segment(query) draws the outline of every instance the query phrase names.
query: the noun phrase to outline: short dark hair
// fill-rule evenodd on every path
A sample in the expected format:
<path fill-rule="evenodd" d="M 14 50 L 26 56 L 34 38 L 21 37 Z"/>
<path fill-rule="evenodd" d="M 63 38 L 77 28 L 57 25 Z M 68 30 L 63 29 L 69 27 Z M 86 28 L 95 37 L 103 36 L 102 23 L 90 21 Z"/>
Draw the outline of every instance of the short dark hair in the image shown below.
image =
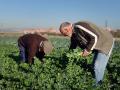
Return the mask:
<path fill-rule="evenodd" d="M 71 24 L 70 22 L 63 22 L 60 26 L 59 30 L 62 31 L 60 30 L 67 26 Z"/>

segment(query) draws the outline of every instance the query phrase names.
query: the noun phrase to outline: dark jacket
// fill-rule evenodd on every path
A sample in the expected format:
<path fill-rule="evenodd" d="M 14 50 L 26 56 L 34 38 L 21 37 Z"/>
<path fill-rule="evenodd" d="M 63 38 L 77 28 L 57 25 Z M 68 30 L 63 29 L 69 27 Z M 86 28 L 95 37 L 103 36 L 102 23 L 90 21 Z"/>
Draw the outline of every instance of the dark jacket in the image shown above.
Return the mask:
<path fill-rule="evenodd" d="M 20 37 L 19 36 L 18 43 L 19 48 L 21 46 L 25 48 L 25 52 L 26 58 L 28 62 L 28 63 L 32 63 L 33 61 L 33 57 L 35 56 L 39 58 L 40 59 L 42 59 L 43 58 L 45 54 L 42 46 L 40 47 L 41 40 L 42 41 L 47 41 L 49 40 L 37 34 L 28 34 L 24 35 Z"/>
<path fill-rule="evenodd" d="M 96 50 L 97 50 L 106 54 L 108 54 L 112 46 L 113 42 L 113 38 L 110 32 L 101 28 L 90 22 L 82 21 L 80 22 L 78 22 L 73 25 L 74 29 L 73 27 L 73 33 L 71 38 L 71 42 L 70 49 L 74 49 L 78 46 L 82 48 L 82 49 L 86 49 L 87 51 Z"/>

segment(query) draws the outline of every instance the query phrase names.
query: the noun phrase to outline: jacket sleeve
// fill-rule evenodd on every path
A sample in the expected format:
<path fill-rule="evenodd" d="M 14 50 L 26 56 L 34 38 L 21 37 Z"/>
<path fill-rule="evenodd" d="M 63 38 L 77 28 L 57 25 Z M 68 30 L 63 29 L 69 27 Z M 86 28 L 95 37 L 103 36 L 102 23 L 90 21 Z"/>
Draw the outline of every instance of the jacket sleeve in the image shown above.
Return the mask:
<path fill-rule="evenodd" d="M 71 43 L 69 49 L 70 50 L 71 49 L 75 49 L 77 47 L 77 43 L 75 39 L 73 38 L 75 37 L 71 37 Z"/>
<path fill-rule="evenodd" d="M 93 48 L 95 41 L 95 37 L 88 34 L 87 36 L 89 37 L 89 40 L 87 45 L 85 49 L 89 52 L 92 50 L 93 50 Z"/>
<path fill-rule="evenodd" d="M 88 41 L 88 42 L 85 49 L 88 51 L 90 51 L 94 49 L 97 43 L 98 37 L 95 33 L 84 27 L 80 25 L 77 25 L 78 28 L 81 28 L 79 29 L 83 31 L 85 35 L 84 36 Z"/>

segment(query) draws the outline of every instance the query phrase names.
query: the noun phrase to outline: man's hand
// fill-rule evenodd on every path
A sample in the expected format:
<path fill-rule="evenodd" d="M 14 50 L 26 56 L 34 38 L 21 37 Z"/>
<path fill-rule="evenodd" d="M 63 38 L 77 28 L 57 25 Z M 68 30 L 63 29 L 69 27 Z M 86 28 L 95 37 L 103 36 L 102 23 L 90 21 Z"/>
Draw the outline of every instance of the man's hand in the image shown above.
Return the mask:
<path fill-rule="evenodd" d="M 84 51 L 79 54 L 82 56 L 87 56 L 92 53 L 90 52 L 89 52 L 85 49 Z"/>

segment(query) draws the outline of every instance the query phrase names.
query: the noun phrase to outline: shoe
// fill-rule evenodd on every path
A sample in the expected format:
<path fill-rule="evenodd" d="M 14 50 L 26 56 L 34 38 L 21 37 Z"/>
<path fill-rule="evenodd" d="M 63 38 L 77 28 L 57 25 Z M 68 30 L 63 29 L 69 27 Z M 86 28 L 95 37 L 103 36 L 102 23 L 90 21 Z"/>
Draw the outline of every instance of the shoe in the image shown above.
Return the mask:
<path fill-rule="evenodd" d="M 102 81 L 101 79 L 100 82 L 99 80 L 97 84 L 101 86 L 103 82 Z"/>

